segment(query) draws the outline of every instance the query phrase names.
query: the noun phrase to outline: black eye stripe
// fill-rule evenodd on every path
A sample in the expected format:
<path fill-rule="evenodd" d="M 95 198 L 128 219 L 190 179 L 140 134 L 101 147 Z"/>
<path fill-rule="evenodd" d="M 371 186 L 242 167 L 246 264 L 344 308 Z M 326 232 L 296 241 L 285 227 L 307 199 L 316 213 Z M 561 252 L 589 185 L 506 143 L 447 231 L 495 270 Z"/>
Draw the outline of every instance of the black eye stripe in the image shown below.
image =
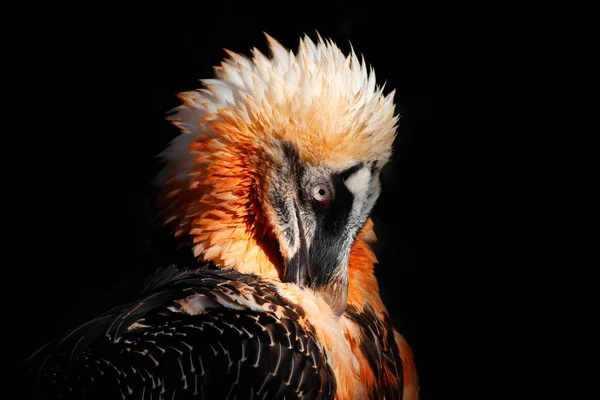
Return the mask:
<path fill-rule="evenodd" d="M 338 174 L 341 179 L 344 180 L 351 176 L 351 175 L 355 173 L 363 167 L 364 165 L 361 161 L 353 166 L 343 171 Z"/>

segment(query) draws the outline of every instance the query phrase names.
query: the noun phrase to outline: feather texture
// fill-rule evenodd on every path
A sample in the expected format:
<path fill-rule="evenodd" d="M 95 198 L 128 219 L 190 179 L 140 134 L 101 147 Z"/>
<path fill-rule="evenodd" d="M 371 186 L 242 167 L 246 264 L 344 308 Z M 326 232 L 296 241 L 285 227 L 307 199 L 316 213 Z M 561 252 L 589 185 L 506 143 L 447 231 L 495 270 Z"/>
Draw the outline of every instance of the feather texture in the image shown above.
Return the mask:
<path fill-rule="evenodd" d="M 114 309 L 70 332 L 64 339 L 45 347 L 30 360 L 28 367 L 30 377 L 43 399 L 175 399 L 197 398 L 201 399 L 298 398 L 333 398 L 336 382 L 322 347 L 315 337 L 314 329 L 304 319 L 303 310 L 277 294 L 277 288 L 262 278 L 235 272 L 206 269 L 182 270 L 172 267 L 158 274 L 138 300 Z"/>

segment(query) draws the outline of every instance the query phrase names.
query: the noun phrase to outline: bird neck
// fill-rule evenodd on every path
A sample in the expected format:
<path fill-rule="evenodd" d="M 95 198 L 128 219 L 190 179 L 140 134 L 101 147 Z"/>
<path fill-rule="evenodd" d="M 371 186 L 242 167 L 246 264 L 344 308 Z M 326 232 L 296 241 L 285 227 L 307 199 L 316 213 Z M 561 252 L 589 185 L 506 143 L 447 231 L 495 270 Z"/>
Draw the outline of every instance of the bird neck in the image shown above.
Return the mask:
<path fill-rule="evenodd" d="M 224 269 L 234 269 L 243 273 L 250 273 L 270 278 L 279 278 L 278 268 L 283 264 L 277 242 L 268 228 L 260 205 L 261 195 L 255 171 L 251 168 L 245 155 L 253 153 L 252 149 L 241 147 L 230 147 L 225 152 L 218 138 L 208 138 L 202 141 L 196 141 L 190 147 L 198 156 L 194 164 L 194 169 L 185 178 L 175 177 L 165 182 L 161 196 L 163 220 L 165 228 L 174 232 L 175 237 L 189 239 L 195 257 L 200 261 L 211 262 Z M 224 153 L 227 155 L 210 160 L 206 157 Z"/>
<path fill-rule="evenodd" d="M 213 195 L 214 202 L 210 211 L 206 211 L 194 220 L 190 234 L 192 235 L 194 255 L 202 261 L 211 261 L 225 269 L 234 269 L 242 273 L 254 274 L 269 278 L 278 279 L 280 275 L 279 269 L 283 262 L 275 239 L 267 227 L 266 220 L 262 212 L 256 195 L 238 195 L 234 192 L 226 192 L 221 198 L 217 198 Z M 241 176 L 222 179 L 220 183 L 232 187 L 238 187 L 251 184 L 248 182 L 239 182 L 252 179 L 247 176 Z M 238 181 L 226 183 L 227 180 Z"/>

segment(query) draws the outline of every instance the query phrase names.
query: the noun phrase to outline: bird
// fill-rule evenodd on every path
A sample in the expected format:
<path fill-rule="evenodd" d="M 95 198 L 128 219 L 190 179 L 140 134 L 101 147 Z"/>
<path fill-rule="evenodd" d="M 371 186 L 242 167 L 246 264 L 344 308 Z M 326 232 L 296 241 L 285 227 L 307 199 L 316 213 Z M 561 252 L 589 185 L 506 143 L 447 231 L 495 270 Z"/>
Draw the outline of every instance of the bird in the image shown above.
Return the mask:
<path fill-rule="evenodd" d="M 201 80 L 201 87 L 178 94 L 180 104 L 165 116 L 179 132 L 158 156 L 164 166 L 156 178 L 161 226 L 193 253 L 195 265 L 169 265 L 150 274 L 138 295 L 77 327 L 37 351 L 25 363 L 28 384 L 37 399 L 419 399 L 419 380 L 411 347 L 394 326 L 380 295 L 374 269 L 378 261 L 371 245 L 376 239 L 370 214 L 381 192 L 381 171 L 390 159 L 400 119 L 394 101 L 395 92 L 377 84 L 374 69 L 351 48 L 347 55 L 331 39 L 302 37 L 295 53 L 267 34 L 269 55 L 253 47 L 250 56 L 229 51 L 210 79 Z"/>

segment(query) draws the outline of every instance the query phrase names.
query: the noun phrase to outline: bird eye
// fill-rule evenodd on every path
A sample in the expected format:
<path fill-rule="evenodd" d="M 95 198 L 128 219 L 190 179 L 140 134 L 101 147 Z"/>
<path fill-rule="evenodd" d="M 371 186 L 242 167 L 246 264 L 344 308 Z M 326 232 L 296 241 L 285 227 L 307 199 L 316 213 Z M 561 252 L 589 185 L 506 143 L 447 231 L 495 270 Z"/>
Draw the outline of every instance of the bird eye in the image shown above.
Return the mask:
<path fill-rule="evenodd" d="M 326 183 L 318 183 L 313 186 L 311 190 L 311 194 L 313 198 L 317 203 L 325 205 L 329 204 L 331 200 L 331 191 Z"/>

